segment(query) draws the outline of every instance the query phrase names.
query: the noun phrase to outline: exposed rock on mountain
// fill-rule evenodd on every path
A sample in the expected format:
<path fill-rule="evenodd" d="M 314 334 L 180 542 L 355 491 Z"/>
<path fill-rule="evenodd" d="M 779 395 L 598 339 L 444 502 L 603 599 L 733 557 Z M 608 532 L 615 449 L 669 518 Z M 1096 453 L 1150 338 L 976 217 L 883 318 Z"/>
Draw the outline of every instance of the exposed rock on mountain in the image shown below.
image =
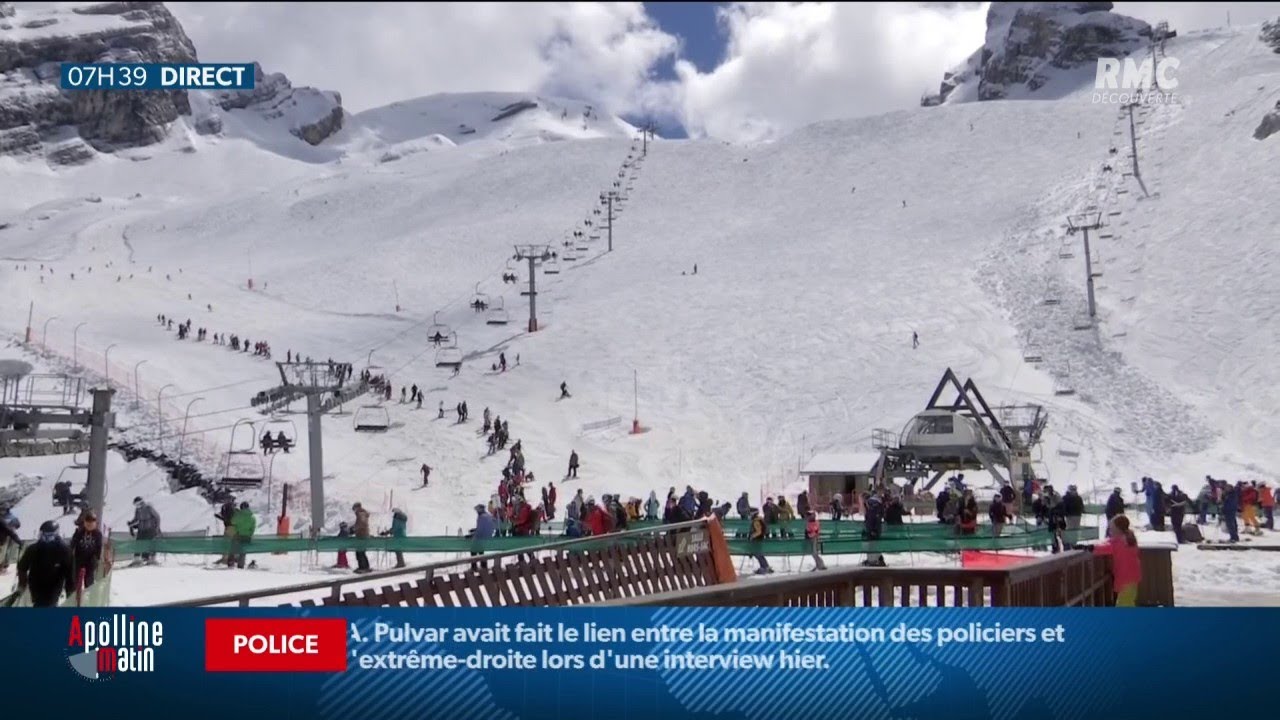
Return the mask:
<path fill-rule="evenodd" d="M 0 154 L 42 156 L 53 165 L 88 161 L 95 153 L 154 144 L 168 137 L 176 121 L 193 115 L 192 98 L 203 93 L 180 91 L 64 91 L 60 87 L 60 63 L 198 63 L 196 49 L 175 17 L 161 2 L 64 3 L 52 9 L 23 7 L 0 2 Z M 194 103 L 199 108 L 216 106 L 223 111 L 250 111 L 315 146 L 340 129 L 344 118 L 339 94 L 307 88 L 294 88 L 284 74 L 264 74 L 259 66 L 256 70 L 257 85 L 253 91 L 214 93 L 214 103 Z M 225 119 L 216 112 L 204 112 L 190 121 L 196 132 L 203 135 L 222 133 Z"/>
<path fill-rule="evenodd" d="M 59 63 L 135 62 L 168 63 L 196 62 L 196 50 L 174 17 L 160 2 L 115 2 L 85 5 L 53 10 L 21 10 L 7 4 L 1 14 L 7 27 L 0 27 L 0 154 L 62 149 L 53 155 L 63 158 L 84 159 L 85 152 L 65 153 L 65 144 L 78 139 L 100 151 L 153 143 L 165 137 L 168 124 L 191 111 L 185 91 L 128 92 L 64 91 L 59 89 Z"/>
<path fill-rule="evenodd" d="M 1259 140 L 1265 139 L 1276 133 L 1280 132 L 1280 102 L 1277 102 L 1276 106 L 1264 117 L 1261 123 L 1254 133 L 1254 137 Z"/>
<path fill-rule="evenodd" d="M 259 64 L 255 63 L 255 89 L 247 91 L 210 92 L 215 104 L 224 111 L 244 110 L 256 113 L 268 121 L 280 120 L 286 123 L 290 133 L 312 145 L 317 145 L 341 129 L 344 117 L 340 93 L 320 90 L 310 87 L 294 88 L 287 77 L 280 73 L 265 74 Z M 197 129 L 200 130 L 201 123 L 213 123 L 216 116 L 203 116 L 197 120 Z M 217 119 L 216 124 L 221 128 L 221 122 Z"/>
<path fill-rule="evenodd" d="M 945 74 L 938 93 L 923 97 L 922 105 L 928 106 L 951 102 L 1003 99 L 1009 97 L 1032 97 L 1056 76 L 1083 67 L 1092 68 L 1099 57 L 1123 57 L 1144 46 L 1152 34 L 1151 27 L 1143 21 L 1112 13 L 1111 2 L 1061 2 L 1057 3 L 995 2 L 989 7 L 985 44 L 959 66 Z"/>

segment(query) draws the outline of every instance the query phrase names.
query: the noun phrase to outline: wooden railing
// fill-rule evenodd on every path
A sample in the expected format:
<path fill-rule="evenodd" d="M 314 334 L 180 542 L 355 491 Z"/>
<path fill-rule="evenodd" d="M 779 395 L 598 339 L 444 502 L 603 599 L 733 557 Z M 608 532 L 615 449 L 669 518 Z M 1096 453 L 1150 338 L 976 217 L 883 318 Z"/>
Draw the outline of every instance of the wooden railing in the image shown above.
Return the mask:
<path fill-rule="evenodd" d="M 510 606 L 627 605 L 835 607 L 1053 607 L 1106 606 L 1114 603 L 1110 560 L 1085 551 L 1071 551 L 1003 569 L 924 568 L 841 568 L 761 580 L 737 581 L 723 532 L 716 521 L 701 520 L 661 527 L 613 534 L 605 538 L 580 538 L 537 548 L 494 553 L 408 569 L 352 576 L 314 583 L 172 603 L 179 606 L 248 605 L 257 600 L 277 605 L 328 606 L 491 607 Z M 1143 580 L 1138 600 L 1143 605 L 1174 605 L 1170 548 L 1143 548 Z"/>
<path fill-rule="evenodd" d="M 719 523 L 699 520 L 656 528 L 611 534 L 606 538 L 581 538 L 528 549 L 500 552 L 393 571 L 346 576 L 340 579 L 171 603 L 170 606 L 199 606 L 269 604 L 285 606 L 392 606 L 473 607 L 575 605 L 678 591 L 686 591 L 735 578 Z"/>
<path fill-rule="evenodd" d="M 1114 604 L 1110 560 L 1082 551 L 1071 551 L 1007 569 L 905 568 L 846 568 L 700 588 L 694 590 L 615 600 L 605 604 L 619 605 L 838 607 L 1011 607 L 1106 606 Z M 1143 604 L 1173 605 L 1170 552 L 1166 550 L 1143 550 L 1144 580 L 1138 599 Z"/>

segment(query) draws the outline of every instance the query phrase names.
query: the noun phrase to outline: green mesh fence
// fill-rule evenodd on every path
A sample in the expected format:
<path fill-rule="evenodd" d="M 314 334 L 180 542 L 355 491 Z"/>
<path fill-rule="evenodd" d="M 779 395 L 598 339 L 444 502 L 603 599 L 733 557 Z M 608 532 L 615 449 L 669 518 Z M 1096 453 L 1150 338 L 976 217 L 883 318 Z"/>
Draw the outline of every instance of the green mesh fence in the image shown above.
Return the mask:
<path fill-rule="evenodd" d="M 962 550 L 992 550 L 1048 547 L 1052 537 L 1049 530 L 1006 527 L 1003 537 L 992 537 L 989 528 L 971 536 L 957 536 L 950 526 L 922 524 L 889 527 L 900 528 L 884 534 L 880 540 L 867 541 L 850 524 L 849 528 L 840 528 L 835 534 L 824 535 L 821 548 L 824 554 L 923 552 L 954 552 Z M 561 535 L 546 534 L 535 536 L 507 536 L 478 541 L 462 537 L 437 536 L 349 538 L 322 538 L 314 540 L 301 536 L 258 536 L 242 544 L 242 553 L 255 554 L 312 551 L 329 553 L 341 550 L 452 554 L 534 549 L 569 539 Z M 117 556 L 123 563 L 130 554 L 147 553 L 224 555 L 236 550 L 234 541 L 223 536 L 163 538 L 149 540 L 123 539 L 113 541 Z M 795 538 L 772 537 L 759 543 L 760 551 L 767 555 L 796 555 L 809 553 L 808 545 L 803 539 L 802 525 L 797 524 Z M 756 551 L 751 540 L 726 532 L 732 554 L 752 554 Z M 618 541 L 605 536 L 597 543 L 585 543 L 578 548 L 585 550 L 607 547 Z M 626 540 L 632 542 L 643 540 L 643 536 Z"/>

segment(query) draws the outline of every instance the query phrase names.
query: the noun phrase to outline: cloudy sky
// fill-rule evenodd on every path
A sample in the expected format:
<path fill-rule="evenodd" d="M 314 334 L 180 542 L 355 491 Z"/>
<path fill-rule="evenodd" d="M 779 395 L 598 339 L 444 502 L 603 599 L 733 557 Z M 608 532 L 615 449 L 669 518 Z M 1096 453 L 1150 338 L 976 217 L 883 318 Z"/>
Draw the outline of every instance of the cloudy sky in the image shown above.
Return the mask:
<path fill-rule="evenodd" d="M 431 93 L 488 90 L 552 93 L 589 99 L 633 120 L 652 118 L 667 132 L 742 141 L 767 139 L 813 121 L 878 113 L 915 105 L 925 91 L 935 91 L 942 74 L 981 45 L 987 3 L 954 2 L 910 3 L 248 3 L 169 2 L 206 61 L 260 61 L 268 71 L 284 71 L 295 83 L 340 91 L 346 107 L 353 112 Z M 1153 22 L 1166 19 L 1177 30 L 1248 24 L 1280 16 L 1280 3 L 1164 3 L 1120 2 L 1115 10 Z"/>

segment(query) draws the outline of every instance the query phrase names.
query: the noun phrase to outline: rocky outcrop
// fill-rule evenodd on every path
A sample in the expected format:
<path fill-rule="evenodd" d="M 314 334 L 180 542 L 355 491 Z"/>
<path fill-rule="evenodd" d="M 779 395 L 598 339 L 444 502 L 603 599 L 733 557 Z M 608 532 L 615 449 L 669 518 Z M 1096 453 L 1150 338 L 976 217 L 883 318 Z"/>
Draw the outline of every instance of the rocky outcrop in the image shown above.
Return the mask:
<path fill-rule="evenodd" d="M 255 62 L 255 86 L 253 90 L 216 92 L 208 93 L 216 106 L 223 111 L 240 110 L 255 113 L 265 120 L 285 123 L 290 133 L 312 145 L 317 145 L 341 129 L 345 117 L 339 93 L 307 87 L 295 88 L 283 73 L 266 74 Z M 206 124 L 221 126 L 221 119 L 215 115 L 203 115 L 197 119 L 197 129 Z"/>
<path fill-rule="evenodd" d="M 153 143 L 165 137 L 169 124 L 190 111 L 186 92 L 137 92 L 61 91 L 59 84 L 59 62 L 196 62 L 195 48 L 172 14 L 159 2 L 115 2 L 72 7 L 68 10 L 20 11 L 8 4 L 1 13 L 10 28 L 0 32 L 0 152 L 41 152 L 56 144 L 60 150 L 49 157 L 52 162 L 64 158 L 82 159 L 85 149 L 68 153 L 64 147 L 68 128 L 92 148 L 101 151 Z"/>
<path fill-rule="evenodd" d="M 1263 23 L 1261 32 L 1259 38 L 1262 42 L 1272 48 L 1273 52 L 1280 54 L 1280 17 L 1275 20 Z"/>
<path fill-rule="evenodd" d="M 1143 21 L 1111 13 L 1111 2 L 1068 2 L 1048 3 L 992 2 L 987 17 L 987 31 L 984 45 L 959 66 L 945 74 L 938 93 L 924 96 L 922 104 L 928 106 L 957 101 L 992 100 L 1010 97 L 1032 97 L 1057 74 L 1094 64 L 1099 57 L 1123 57 L 1144 46 L 1152 35 L 1151 27 Z"/>
<path fill-rule="evenodd" d="M 1261 123 L 1254 133 L 1254 139 L 1263 140 L 1277 133 L 1280 133 L 1280 101 L 1278 101 L 1275 106 L 1263 119 Z"/>
<path fill-rule="evenodd" d="M 308 88 L 294 88 L 284 74 L 266 74 L 256 65 L 256 87 L 253 91 L 213 93 L 214 102 L 195 105 L 214 109 L 192 118 L 194 93 L 183 91 L 128 92 L 64 91 L 60 88 L 60 63 L 198 63 L 196 49 L 175 17 L 161 2 L 107 2 L 35 9 L 0 2 L 0 154 L 42 156 L 52 164 L 82 163 L 95 153 L 153 144 L 166 138 L 175 122 L 186 116 L 197 133 L 207 135 L 222 133 L 226 124 L 220 112 L 242 111 L 255 113 L 265 120 L 281 123 L 289 133 L 311 144 L 318 144 L 341 128 L 344 117 L 339 94 Z"/>

